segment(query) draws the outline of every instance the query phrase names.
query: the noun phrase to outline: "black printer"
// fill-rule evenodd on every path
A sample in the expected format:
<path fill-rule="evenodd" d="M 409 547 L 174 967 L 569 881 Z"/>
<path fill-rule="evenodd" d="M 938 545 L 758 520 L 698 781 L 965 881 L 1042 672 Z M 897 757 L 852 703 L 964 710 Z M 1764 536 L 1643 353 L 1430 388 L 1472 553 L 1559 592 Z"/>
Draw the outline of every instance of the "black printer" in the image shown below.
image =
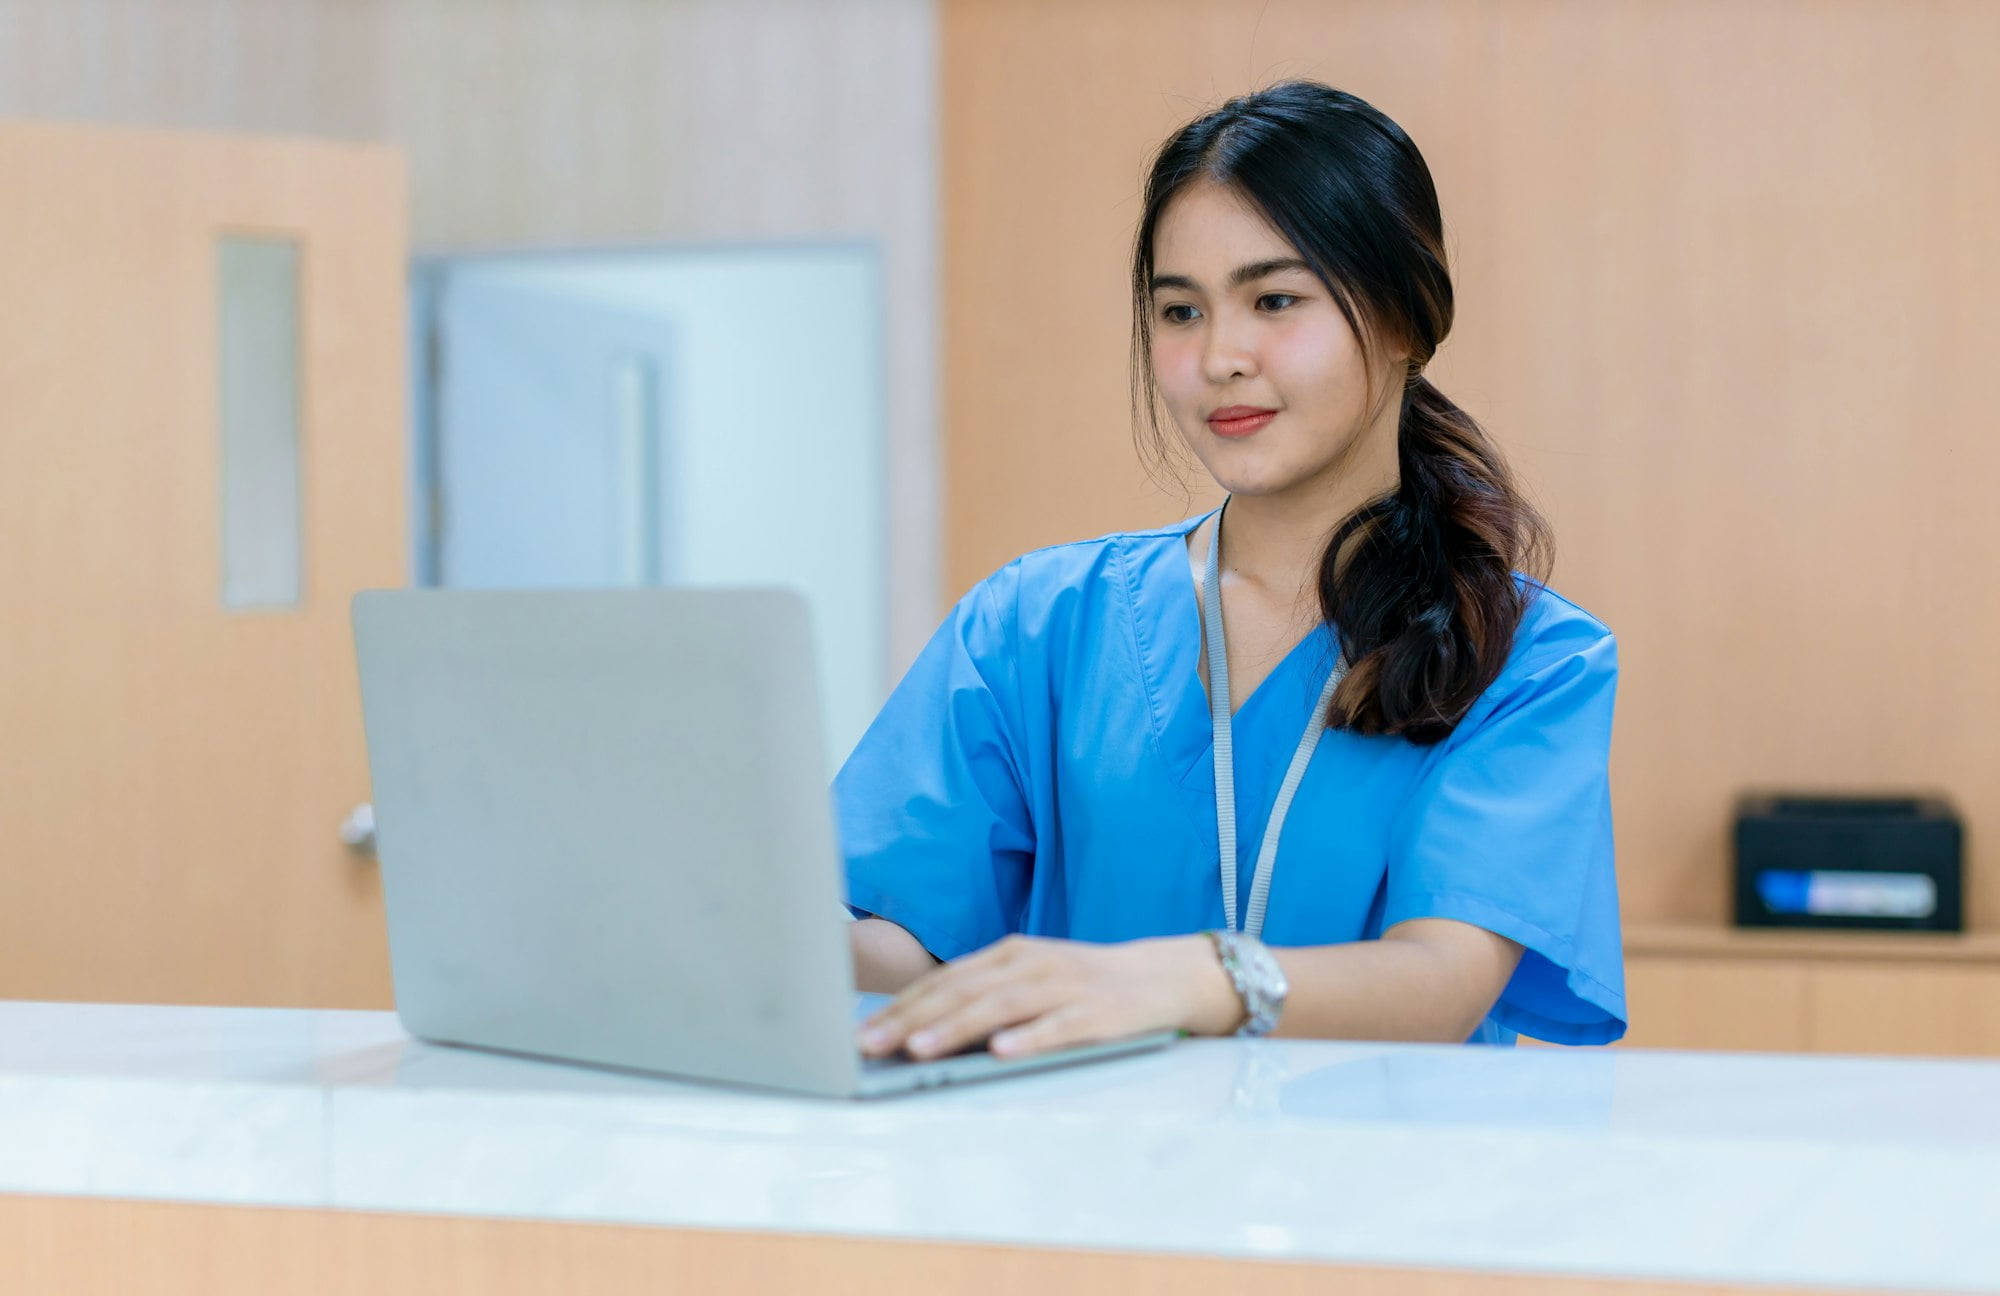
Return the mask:
<path fill-rule="evenodd" d="M 1963 830 L 1958 816 L 1941 796 L 1863 797 L 1793 794 L 1750 794 L 1738 801 L 1734 833 L 1735 922 L 1744 927 L 1862 928 L 1963 931 Z"/>

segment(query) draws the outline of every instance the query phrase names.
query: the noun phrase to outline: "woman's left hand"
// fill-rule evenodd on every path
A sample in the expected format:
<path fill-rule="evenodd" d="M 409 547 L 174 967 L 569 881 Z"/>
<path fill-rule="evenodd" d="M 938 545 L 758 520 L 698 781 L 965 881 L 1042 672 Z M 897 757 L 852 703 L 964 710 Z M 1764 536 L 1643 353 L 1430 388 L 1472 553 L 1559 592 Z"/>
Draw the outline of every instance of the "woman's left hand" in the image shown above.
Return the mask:
<path fill-rule="evenodd" d="M 1241 1004 L 1207 937 L 1201 935 L 1139 939 L 1111 945 L 1013 934 L 985 948 L 931 970 L 860 1026 L 860 1047 L 867 1056 L 884 1056 L 906 1046 L 914 1058 L 946 1056 L 984 1040 L 996 1056 L 1015 1057 L 1163 1029 L 1185 1029 L 1199 1033 L 1225 1033 L 1241 1020 Z"/>

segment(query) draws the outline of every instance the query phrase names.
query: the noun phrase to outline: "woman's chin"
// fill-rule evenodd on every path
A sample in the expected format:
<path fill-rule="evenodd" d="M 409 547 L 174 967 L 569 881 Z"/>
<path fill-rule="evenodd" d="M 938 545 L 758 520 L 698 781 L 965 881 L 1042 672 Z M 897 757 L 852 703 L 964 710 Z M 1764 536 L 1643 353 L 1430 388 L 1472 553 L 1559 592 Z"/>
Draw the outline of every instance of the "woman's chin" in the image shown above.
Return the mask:
<path fill-rule="evenodd" d="M 1299 455 L 1297 446 L 1287 446 L 1283 440 L 1263 441 L 1260 434 L 1238 440 L 1205 433 L 1206 440 L 1189 444 L 1189 448 L 1219 488 L 1231 495 L 1249 497 L 1281 495 L 1312 480 L 1327 467 L 1315 455 Z"/>
<path fill-rule="evenodd" d="M 1238 463 L 1223 463 L 1208 464 L 1210 474 L 1221 489 L 1233 496 L 1254 497 L 1280 495 L 1302 483 L 1307 475 L 1274 464 Z"/>

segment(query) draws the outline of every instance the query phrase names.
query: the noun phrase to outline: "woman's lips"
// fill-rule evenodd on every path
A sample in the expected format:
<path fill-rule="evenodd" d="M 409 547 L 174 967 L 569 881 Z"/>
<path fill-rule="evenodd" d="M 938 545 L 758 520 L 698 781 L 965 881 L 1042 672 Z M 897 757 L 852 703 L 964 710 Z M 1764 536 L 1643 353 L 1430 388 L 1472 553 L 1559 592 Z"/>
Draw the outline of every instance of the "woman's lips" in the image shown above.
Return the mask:
<path fill-rule="evenodd" d="M 1248 436 L 1261 429 L 1275 417 L 1277 410 L 1264 410 L 1239 414 L 1240 407 L 1231 407 L 1210 416 L 1209 425 L 1216 434 L 1224 437 L 1237 438 Z"/>

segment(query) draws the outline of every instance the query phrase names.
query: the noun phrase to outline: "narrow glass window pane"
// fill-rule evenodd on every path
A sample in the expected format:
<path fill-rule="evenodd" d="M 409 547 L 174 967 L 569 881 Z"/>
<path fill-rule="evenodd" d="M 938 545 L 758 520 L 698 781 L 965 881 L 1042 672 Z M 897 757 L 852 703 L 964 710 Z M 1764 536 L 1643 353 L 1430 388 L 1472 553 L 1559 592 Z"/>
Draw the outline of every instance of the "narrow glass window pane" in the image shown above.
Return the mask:
<path fill-rule="evenodd" d="M 299 443 L 299 244 L 289 239 L 225 236 L 218 241 L 221 467 L 222 600 L 227 607 L 282 607 L 298 605 L 301 591 L 301 551 Z"/>

